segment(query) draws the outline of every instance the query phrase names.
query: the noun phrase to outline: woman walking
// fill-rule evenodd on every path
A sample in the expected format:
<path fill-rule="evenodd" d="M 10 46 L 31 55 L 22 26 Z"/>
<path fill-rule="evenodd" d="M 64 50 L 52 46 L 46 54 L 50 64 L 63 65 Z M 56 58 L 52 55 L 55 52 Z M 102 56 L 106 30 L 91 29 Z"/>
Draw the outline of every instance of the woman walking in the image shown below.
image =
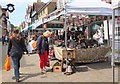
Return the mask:
<path fill-rule="evenodd" d="M 13 62 L 14 68 L 14 73 L 16 81 L 16 82 L 20 82 L 19 78 L 20 78 L 19 74 L 20 76 L 19 68 L 20 70 L 20 61 L 23 53 L 25 52 L 29 53 L 28 52 L 25 45 L 24 39 L 23 39 L 21 34 L 20 34 L 19 30 L 14 30 L 11 35 L 10 38 L 8 46 L 8 54 L 7 52 L 8 56 L 11 56 Z"/>

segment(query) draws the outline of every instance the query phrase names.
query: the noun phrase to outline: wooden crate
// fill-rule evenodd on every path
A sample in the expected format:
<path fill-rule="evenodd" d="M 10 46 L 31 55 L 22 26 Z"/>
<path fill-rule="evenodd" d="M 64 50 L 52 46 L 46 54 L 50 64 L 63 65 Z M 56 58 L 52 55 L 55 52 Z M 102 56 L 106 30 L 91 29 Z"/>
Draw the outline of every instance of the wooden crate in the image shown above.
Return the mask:
<path fill-rule="evenodd" d="M 62 72 L 62 66 L 54 66 L 53 68 L 53 72 Z"/>
<path fill-rule="evenodd" d="M 55 63 L 53 67 L 53 72 L 62 72 L 62 67 L 63 69 L 62 63 L 60 63 L 58 64 L 56 65 Z M 56 61 L 56 63 L 57 63 L 57 62 Z"/>

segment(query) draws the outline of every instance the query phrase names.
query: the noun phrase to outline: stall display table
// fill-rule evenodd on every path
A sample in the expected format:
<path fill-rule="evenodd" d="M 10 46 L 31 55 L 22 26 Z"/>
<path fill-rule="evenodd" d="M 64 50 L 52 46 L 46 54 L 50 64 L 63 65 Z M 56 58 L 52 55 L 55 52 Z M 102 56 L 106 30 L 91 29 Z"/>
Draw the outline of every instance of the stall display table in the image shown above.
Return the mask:
<path fill-rule="evenodd" d="M 63 61 L 66 57 L 66 49 L 61 47 L 54 46 L 54 51 L 56 58 Z M 75 49 L 71 49 L 69 48 L 67 49 L 68 53 L 68 59 L 75 58 L 76 58 L 75 55 L 76 57 L 75 53 Z"/>
<path fill-rule="evenodd" d="M 101 61 L 105 61 L 109 58 L 105 55 L 111 50 L 111 47 L 104 46 L 100 46 L 100 47 L 89 48 L 85 49 L 77 49 L 76 52 L 76 62 L 86 63 L 97 62 Z"/>
<path fill-rule="evenodd" d="M 108 57 L 106 57 L 106 55 L 111 49 L 111 47 L 109 46 L 102 46 L 98 47 L 84 49 L 67 49 L 68 51 L 68 58 L 75 58 L 75 62 L 86 63 L 97 62 L 102 61 L 106 61 Z M 56 58 L 60 60 L 64 60 L 66 57 L 66 49 L 61 47 L 54 46 L 54 51 Z"/>

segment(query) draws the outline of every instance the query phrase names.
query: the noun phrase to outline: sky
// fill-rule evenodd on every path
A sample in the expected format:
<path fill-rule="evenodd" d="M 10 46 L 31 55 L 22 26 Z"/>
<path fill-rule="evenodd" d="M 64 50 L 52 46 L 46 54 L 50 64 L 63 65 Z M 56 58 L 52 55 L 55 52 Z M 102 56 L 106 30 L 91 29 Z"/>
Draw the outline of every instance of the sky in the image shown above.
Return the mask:
<path fill-rule="evenodd" d="M 1 4 L 2 8 L 6 8 L 7 6 L 6 5 L 10 3 L 14 4 L 15 6 L 14 5 L 15 9 L 12 13 L 9 13 L 9 19 L 12 24 L 16 26 L 18 26 L 22 23 L 21 22 L 25 21 L 25 18 L 26 10 L 29 4 L 33 4 L 31 3 L 38 1 L 36 0 L 0 0 L 0 6 Z M 43 2 L 47 2 L 50 0 L 40 0 Z"/>

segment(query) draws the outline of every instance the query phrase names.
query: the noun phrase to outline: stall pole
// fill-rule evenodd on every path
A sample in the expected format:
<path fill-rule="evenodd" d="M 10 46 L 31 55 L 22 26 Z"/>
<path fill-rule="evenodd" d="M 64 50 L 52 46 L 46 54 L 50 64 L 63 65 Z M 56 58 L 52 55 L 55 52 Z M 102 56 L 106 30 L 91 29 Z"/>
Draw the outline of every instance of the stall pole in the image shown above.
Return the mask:
<path fill-rule="evenodd" d="M 107 23 L 108 33 L 108 38 L 107 45 L 110 46 L 111 45 L 110 43 L 111 39 L 110 41 L 109 30 L 110 27 L 109 26 L 109 21 L 107 19 Z"/>
<path fill-rule="evenodd" d="M 67 44 L 67 33 L 66 29 L 67 31 L 66 26 L 66 11 L 65 9 L 64 18 L 65 16 L 64 25 L 65 37 L 65 43 L 66 55 L 66 70 L 68 67 L 68 57 Z"/>
<path fill-rule="evenodd" d="M 30 30 L 28 30 L 28 44 L 30 40 Z"/>
<path fill-rule="evenodd" d="M 113 9 L 112 16 L 112 63 L 111 61 L 112 68 L 112 74 L 113 78 L 112 76 L 113 84 L 115 84 L 115 67 L 114 60 L 114 56 L 115 50 L 114 52 L 115 48 L 115 43 L 114 45 L 115 40 L 114 37 L 115 39 L 115 9 Z"/>

